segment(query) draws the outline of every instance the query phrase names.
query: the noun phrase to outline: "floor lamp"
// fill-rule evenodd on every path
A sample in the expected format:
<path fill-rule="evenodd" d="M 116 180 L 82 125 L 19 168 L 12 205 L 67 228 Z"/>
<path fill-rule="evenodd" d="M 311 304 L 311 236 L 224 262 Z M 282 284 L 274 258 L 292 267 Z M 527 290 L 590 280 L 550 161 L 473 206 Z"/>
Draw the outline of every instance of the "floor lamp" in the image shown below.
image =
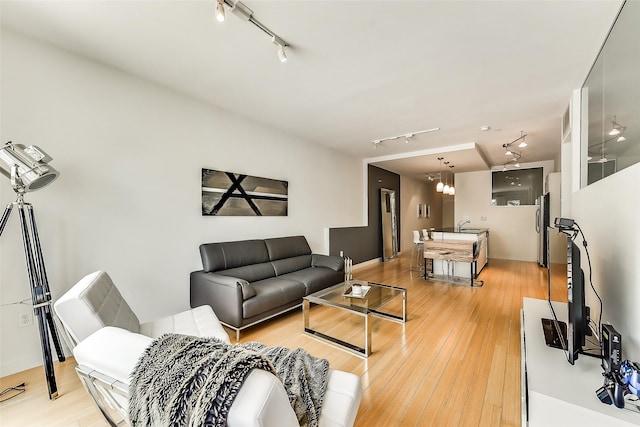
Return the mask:
<path fill-rule="evenodd" d="M 65 358 L 52 316 L 51 299 L 44 262 L 41 249 L 32 204 L 24 202 L 24 196 L 26 192 L 35 191 L 49 184 L 58 177 L 59 172 L 47 164 L 53 159 L 37 146 L 26 147 L 20 144 L 15 144 L 8 142 L 0 150 L 0 172 L 11 180 L 11 184 L 17 195 L 17 200 L 8 204 L 0 220 L 0 237 L 14 207 L 17 207 L 21 225 L 23 242 L 32 298 L 32 305 L 38 321 L 43 359 L 50 400 L 58 397 L 50 341 L 53 341 L 59 361 L 63 362 Z"/>

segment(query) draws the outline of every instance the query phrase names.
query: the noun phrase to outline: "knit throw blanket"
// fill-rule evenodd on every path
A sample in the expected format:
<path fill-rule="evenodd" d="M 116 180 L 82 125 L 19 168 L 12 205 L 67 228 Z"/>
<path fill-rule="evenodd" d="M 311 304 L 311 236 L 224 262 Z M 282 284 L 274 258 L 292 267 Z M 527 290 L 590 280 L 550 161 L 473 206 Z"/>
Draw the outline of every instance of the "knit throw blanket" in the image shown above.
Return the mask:
<path fill-rule="evenodd" d="M 283 347 L 270 347 L 254 342 L 232 346 L 213 338 L 204 338 L 175 334 L 165 334 L 153 342 L 144 352 L 133 371 L 129 391 L 129 419 L 131 426 L 226 426 L 229 410 L 245 379 L 252 369 L 260 369 L 273 373 L 281 380 L 301 426 L 317 427 L 320 410 L 326 388 L 329 364 L 327 360 L 315 358 L 302 349 L 290 350 Z"/>

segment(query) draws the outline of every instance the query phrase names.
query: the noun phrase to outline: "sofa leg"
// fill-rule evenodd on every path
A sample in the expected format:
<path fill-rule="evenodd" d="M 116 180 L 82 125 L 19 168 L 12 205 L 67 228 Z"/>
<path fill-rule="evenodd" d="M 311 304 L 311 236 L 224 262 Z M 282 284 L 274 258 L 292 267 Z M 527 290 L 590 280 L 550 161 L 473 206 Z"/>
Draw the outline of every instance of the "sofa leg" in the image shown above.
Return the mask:
<path fill-rule="evenodd" d="M 236 343 L 239 343 L 240 337 L 240 329 L 236 329 Z"/>

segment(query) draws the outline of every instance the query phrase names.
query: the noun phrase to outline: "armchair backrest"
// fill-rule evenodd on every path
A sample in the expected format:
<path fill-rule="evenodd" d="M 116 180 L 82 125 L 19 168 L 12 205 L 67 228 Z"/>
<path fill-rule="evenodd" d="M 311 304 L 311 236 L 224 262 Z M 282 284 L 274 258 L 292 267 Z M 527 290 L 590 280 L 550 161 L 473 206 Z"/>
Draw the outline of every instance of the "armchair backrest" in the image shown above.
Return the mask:
<path fill-rule="evenodd" d="M 123 297 L 107 273 L 101 270 L 85 276 L 60 298 L 54 303 L 54 309 L 74 345 L 83 340 L 94 332 L 106 326 L 114 326 L 138 333 L 140 332 L 140 322 Z"/>

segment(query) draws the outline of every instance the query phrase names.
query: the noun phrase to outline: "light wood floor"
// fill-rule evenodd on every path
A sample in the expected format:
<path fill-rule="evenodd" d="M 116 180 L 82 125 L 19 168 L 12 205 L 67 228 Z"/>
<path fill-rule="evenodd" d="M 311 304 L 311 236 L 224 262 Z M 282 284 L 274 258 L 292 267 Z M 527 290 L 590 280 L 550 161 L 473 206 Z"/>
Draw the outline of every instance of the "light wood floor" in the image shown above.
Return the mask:
<path fill-rule="evenodd" d="M 242 333 L 241 341 L 259 341 L 269 345 L 304 348 L 316 356 L 328 359 L 332 368 L 352 372 L 362 377 L 363 397 L 355 426 L 520 426 L 520 310 L 523 297 L 546 298 L 546 271 L 534 263 L 492 259 L 479 277 L 486 283 L 480 289 L 421 280 L 418 273 L 410 274 L 406 257 L 357 269 L 354 274 L 356 278 L 385 283 L 406 288 L 408 293 L 408 321 L 404 325 L 377 318 L 373 320 L 372 355 L 366 360 L 302 334 L 301 310 L 297 310 Z M 0 422 L 1 426 L 102 426 L 106 425 L 76 376 L 74 359 L 70 358 L 62 364 L 56 364 L 56 375 L 60 397 L 54 401 L 48 400 L 42 367 L 36 368 L 0 379 L 0 389 L 27 382 L 27 392 L 0 405 Z M 312 311 L 312 319 L 321 328 L 336 320 L 329 315 Z M 360 331 L 355 319 L 343 319 L 338 327 L 354 331 L 354 338 Z M 552 293 L 553 300 L 567 300 L 561 283 Z"/>

